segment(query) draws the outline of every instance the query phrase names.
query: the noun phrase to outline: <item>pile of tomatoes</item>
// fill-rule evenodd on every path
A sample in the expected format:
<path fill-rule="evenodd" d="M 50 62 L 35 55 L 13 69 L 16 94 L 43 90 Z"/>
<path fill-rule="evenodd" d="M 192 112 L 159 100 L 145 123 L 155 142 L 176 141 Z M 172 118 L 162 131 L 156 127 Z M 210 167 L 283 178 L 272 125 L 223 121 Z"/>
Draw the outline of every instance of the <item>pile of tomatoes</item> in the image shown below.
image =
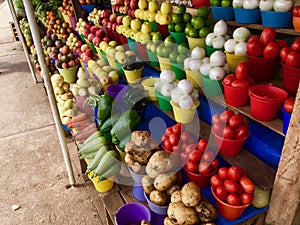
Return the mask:
<path fill-rule="evenodd" d="M 297 38 L 292 44 L 289 48 L 289 46 L 283 47 L 280 51 L 280 56 L 283 63 L 287 66 L 296 68 L 300 68 L 300 38 Z"/>
<path fill-rule="evenodd" d="M 295 98 L 294 97 L 290 97 L 286 99 L 283 104 L 283 107 L 285 111 L 291 114 L 293 110 L 295 101 Z"/>
<path fill-rule="evenodd" d="M 182 160 L 186 161 L 186 163 L 184 169 L 192 173 L 205 175 L 210 174 L 214 172 L 218 169 L 219 163 L 218 159 L 215 158 L 215 153 L 207 149 L 208 141 L 204 139 L 200 139 L 197 144 L 191 144 L 186 147 L 185 150 L 181 155 Z"/>
<path fill-rule="evenodd" d="M 288 42 L 284 40 L 280 40 L 276 41 L 276 31 L 274 28 L 270 27 L 265 27 L 260 36 L 251 36 L 248 41 L 247 44 L 247 51 L 248 55 L 255 57 L 262 57 L 272 59 L 270 58 L 275 58 L 279 56 L 280 49 L 288 46 Z"/>
<path fill-rule="evenodd" d="M 245 120 L 245 117 L 241 114 L 235 114 L 233 110 L 229 109 L 219 114 L 214 114 L 212 117 L 212 122 L 213 124 L 212 129 L 215 134 L 226 139 L 234 140 L 238 140 L 246 138 L 249 134 L 248 128 L 248 124 Z"/>
<path fill-rule="evenodd" d="M 251 204 L 254 198 L 254 194 L 255 186 L 243 168 L 239 166 L 231 166 L 230 168 L 224 167 L 219 168 L 217 174 L 213 175 L 210 180 L 214 194 L 220 200 L 230 205 L 236 206 L 245 205 Z"/>
<path fill-rule="evenodd" d="M 223 85 L 225 85 L 233 87 L 249 87 L 253 85 L 254 85 L 254 81 L 252 77 L 249 76 L 249 66 L 247 62 L 240 62 L 237 66 L 235 72 L 235 74 L 230 74 L 225 77 L 223 81 Z"/>
<path fill-rule="evenodd" d="M 167 128 L 165 134 L 161 137 L 162 148 L 166 151 L 170 152 L 177 153 L 183 152 L 186 147 L 191 144 L 195 143 L 195 141 L 193 137 L 186 131 L 184 126 L 182 123 L 178 123 L 170 127 Z"/>

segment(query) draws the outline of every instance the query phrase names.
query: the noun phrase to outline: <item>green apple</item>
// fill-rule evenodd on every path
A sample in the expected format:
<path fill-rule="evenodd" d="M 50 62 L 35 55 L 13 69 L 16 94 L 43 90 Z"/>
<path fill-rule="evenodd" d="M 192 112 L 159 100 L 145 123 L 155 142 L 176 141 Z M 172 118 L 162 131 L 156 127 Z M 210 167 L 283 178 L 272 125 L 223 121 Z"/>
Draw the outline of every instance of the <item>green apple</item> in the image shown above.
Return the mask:
<path fill-rule="evenodd" d="M 191 23 L 192 24 L 194 28 L 198 29 L 202 28 L 205 24 L 205 21 L 202 17 L 198 16 L 194 16 L 193 18 L 192 16 Z"/>
<path fill-rule="evenodd" d="M 171 36 L 167 36 L 169 37 L 166 37 L 164 41 L 165 45 L 165 46 L 169 47 L 175 44 L 175 39 Z"/>
<path fill-rule="evenodd" d="M 179 23 L 175 25 L 175 32 L 180 33 L 184 32 L 185 30 L 185 23 Z"/>
<path fill-rule="evenodd" d="M 116 60 L 121 64 L 122 64 L 122 65 L 126 63 L 127 57 L 125 53 L 120 51 L 117 51 L 115 55 Z"/>
<path fill-rule="evenodd" d="M 150 22 L 155 22 L 155 20 L 156 12 L 149 11 L 147 15 L 147 20 Z"/>
<path fill-rule="evenodd" d="M 99 46 L 102 51 L 106 52 L 106 48 L 110 45 L 106 42 L 104 41 L 101 41 L 99 45 Z"/>
<path fill-rule="evenodd" d="M 157 12 L 155 16 L 155 22 L 158 23 L 159 23 L 160 16 L 162 15 L 160 11 L 157 11 Z"/>
<path fill-rule="evenodd" d="M 151 50 L 151 46 L 153 45 L 153 41 L 148 41 L 146 45 L 146 49 L 149 50 Z"/>
<path fill-rule="evenodd" d="M 169 57 L 170 61 L 172 62 L 176 62 L 176 59 L 179 54 L 177 50 L 178 49 L 174 49 L 174 50 L 170 52 Z"/>
<path fill-rule="evenodd" d="M 150 34 L 152 31 L 152 27 L 150 23 L 151 22 L 144 22 L 141 26 L 141 30 L 143 33 Z"/>
<path fill-rule="evenodd" d="M 186 43 L 182 43 L 178 45 L 178 53 L 181 54 L 187 54 L 188 50 L 189 52 L 188 44 Z"/>
<path fill-rule="evenodd" d="M 171 14 L 173 9 L 171 2 L 167 0 L 167 1 L 162 2 L 160 8 L 161 13 L 167 15 L 167 14 Z"/>
<path fill-rule="evenodd" d="M 165 48 L 165 47 L 164 43 L 163 43 L 159 44 L 159 45 L 156 50 L 157 54 L 157 55 L 162 56 L 163 48 Z"/>
<path fill-rule="evenodd" d="M 123 46 L 121 45 L 119 45 L 115 47 L 116 51 L 119 51 L 124 52 L 125 50 Z"/>
<path fill-rule="evenodd" d="M 164 58 L 168 57 L 172 50 L 173 49 L 169 46 L 164 46 L 162 49 L 162 57 L 166 57 Z"/>
<path fill-rule="evenodd" d="M 153 32 L 152 35 L 152 39 L 153 43 L 156 43 L 163 40 L 163 37 L 161 33 L 159 32 Z"/>
<path fill-rule="evenodd" d="M 224 7 L 230 7 L 232 3 L 232 1 L 230 0 L 222 0 L 221 2 L 221 6 Z"/>
<path fill-rule="evenodd" d="M 184 60 L 186 59 L 186 55 L 182 54 L 179 54 L 176 59 L 176 62 L 179 64 L 183 64 Z"/>
<path fill-rule="evenodd" d="M 152 43 L 150 50 L 151 52 L 156 53 L 158 45 L 157 43 Z"/>
<path fill-rule="evenodd" d="M 120 25 L 118 26 L 116 31 L 118 32 L 116 33 L 122 34 L 122 30 L 124 26 L 125 28 L 125 25 L 121 24 L 123 25 Z"/>
<path fill-rule="evenodd" d="M 140 31 L 139 31 L 134 35 L 134 39 L 136 42 L 140 42 L 140 38 L 143 33 Z"/>
<path fill-rule="evenodd" d="M 150 0 L 148 3 L 148 7 L 149 11 L 154 12 L 158 11 L 159 9 L 159 3 L 155 0 Z"/>
<path fill-rule="evenodd" d="M 114 49 L 116 47 L 118 43 L 114 40 L 113 40 L 109 42 L 109 45 L 113 47 Z"/>
<path fill-rule="evenodd" d="M 186 23 L 190 23 L 191 21 L 192 15 L 189 13 L 187 12 L 183 14 L 183 22 Z"/>
<path fill-rule="evenodd" d="M 124 33 L 124 35 L 127 37 L 125 38 L 130 38 L 131 32 L 134 30 L 130 29 L 127 29 Z"/>
<path fill-rule="evenodd" d="M 137 32 L 140 32 L 138 31 L 132 30 L 130 33 L 130 38 L 133 40 L 135 40 L 135 36 Z"/>
<path fill-rule="evenodd" d="M 152 38 L 150 33 L 142 33 L 142 35 L 140 37 L 139 42 L 143 44 L 148 44 L 146 43 L 152 39 L 150 38 Z"/>
<path fill-rule="evenodd" d="M 137 31 L 139 31 L 141 28 L 142 24 L 140 19 L 135 18 L 135 19 L 132 20 L 130 24 L 131 29 Z"/>
<path fill-rule="evenodd" d="M 132 19 L 131 17 L 127 15 L 128 16 L 124 16 L 122 20 L 122 24 L 127 27 L 129 27 Z"/>
<path fill-rule="evenodd" d="M 111 79 L 112 83 L 115 83 L 119 81 L 119 75 L 117 71 L 115 70 L 111 71 L 110 70 L 109 74 L 108 74 Z"/>
<path fill-rule="evenodd" d="M 181 5 L 178 5 L 176 9 L 176 13 L 183 14 L 186 12 L 186 6 L 183 4 L 179 4 Z"/>

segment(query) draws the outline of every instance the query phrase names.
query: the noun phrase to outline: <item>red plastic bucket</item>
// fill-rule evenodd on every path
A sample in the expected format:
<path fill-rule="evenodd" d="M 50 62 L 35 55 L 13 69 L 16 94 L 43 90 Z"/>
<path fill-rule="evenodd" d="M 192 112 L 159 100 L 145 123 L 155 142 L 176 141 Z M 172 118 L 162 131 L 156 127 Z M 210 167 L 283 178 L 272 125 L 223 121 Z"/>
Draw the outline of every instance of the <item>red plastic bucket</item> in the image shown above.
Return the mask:
<path fill-rule="evenodd" d="M 157 26 L 158 30 L 163 36 L 165 38 L 170 35 L 168 29 L 168 25 L 161 25 L 157 23 Z"/>
<path fill-rule="evenodd" d="M 200 8 L 201 6 L 205 6 L 209 7 L 210 5 L 210 1 L 208 0 L 192 0 L 192 1 L 194 8 Z"/>
<path fill-rule="evenodd" d="M 210 178 L 216 173 L 218 169 L 215 170 L 209 174 L 199 174 L 193 173 L 189 171 L 185 168 L 184 168 L 188 181 L 192 181 L 199 185 L 200 188 L 202 189 L 208 187 L 210 184 Z"/>
<path fill-rule="evenodd" d="M 226 139 L 217 135 L 212 128 L 212 133 L 213 133 L 216 146 L 219 151 L 219 154 L 224 156 L 231 157 L 235 156 L 239 154 L 246 139 L 249 137 L 250 133 L 249 131 L 248 134 L 245 138 L 236 140 Z"/>
<path fill-rule="evenodd" d="M 271 121 L 275 119 L 280 109 L 280 107 L 288 96 L 288 93 L 284 90 L 280 88 L 276 87 L 272 85 L 255 85 L 249 88 L 250 104 L 250 109 L 251 117 L 252 115 L 255 119 L 267 122 Z"/>
<path fill-rule="evenodd" d="M 255 57 L 248 55 L 249 71 L 250 75 L 252 76 L 255 81 L 268 82 L 272 80 L 273 80 L 279 65 L 279 58 L 274 58 L 272 59 Z"/>
<path fill-rule="evenodd" d="M 300 69 L 287 66 L 286 65 L 282 63 L 282 74 L 283 84 L 283 88 L 291 94 L 296 95 L 300 79 Z"/>
<path fill-rule="evenodd" d="M 236 107 L 239 107 L 247 105 L 249 97 L 248 92 L 248 87 L 232 87 L 228 85 L 225 85 L 223 81 L 222 83 L 224 87 L 224 94 L 225 102 L 229 105 Z"/>
<path fill-rule="evenodd" d="M 137 42 L 137 48 L 139 56 L 142 61 L 149 61 L 148 55 L 146 50 L 146 46 L 147 45 L 143 44 Z"/>

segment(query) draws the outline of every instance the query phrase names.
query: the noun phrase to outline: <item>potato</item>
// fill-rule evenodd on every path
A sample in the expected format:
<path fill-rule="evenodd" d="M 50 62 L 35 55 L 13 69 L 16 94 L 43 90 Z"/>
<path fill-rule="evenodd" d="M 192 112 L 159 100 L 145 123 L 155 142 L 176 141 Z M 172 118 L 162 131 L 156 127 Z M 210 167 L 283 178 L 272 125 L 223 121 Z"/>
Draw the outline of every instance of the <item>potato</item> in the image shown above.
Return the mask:
<path fill-rule="evenodd" d="M 182 188 L 182 202 L 188 207 L 193 207 L 199 204 L 201 200 L 201 195 L 200 188 L 196 183 L 192 182 L 187 182 Z"/>
<path fill-rule="evenodd" d="M 179 224 L 173 221 L 168 217 L 167 216 L 164 220 L 164 225 L 177 225 Z"/>
<path fill-rule="evenodd" d="M 127 165 L 132 166 L 134 165 L 134 160 L 132 155 L 127 153 L 125 156 L 124 160 Z"/>
<path fill-rule="evenodd" d="M 178 184 L 176 184 L 174 185 L 167 190 L 167 194 L 170 199 L 172 193 L 177 190 L 181 190 L 181 186 Z"/>
<path fill-rule="evenodd" d="M 165 174 L 160 174 L 155 178 L 154 182 L 154 186 L 157 190 L 162 191 L 166 191 L 177 182 L 177 174 L 175 173 L 163 173 Z"/>
<path fill-rule="evenodd" d="M 171 203 L 180 202 L 182 202 L 182 194 L 181 190 L 177 190 L 175 191 L 171 194 L 171 195 L 170 199 Z"/>
<path fill-rule="evenodd" d="M 136 145 L 141 147 L 143 146 L 147 146 L 149 143 L 151 139 L 150 140 L 151 133 L 149 131 L 143 130 L 138 130 L 134 131 L 131 135 L 131 139 Z"/>
<path fill-rule="evenodd" d="M 206 199 L 202 198 L 202 199 L 198 205 L 194 207 L 196 211 L 201 222 L 207 223 L 216 220 L 217 216 L 217 212 L 214 206 Z"/>
<path fill-rule="evenodd" d="M 166 193 L 164 192 L 162 192 L 158 190 L 154 190 L 150 193 L 149 197 L 150 201 L 155 204 L 161 206 L 166 206 L 168 203 L 168 198 Z"/>
<path fill-rule="evenodd" d="M 146 172 L 148 175 L 150 177 L 154 179 L 155 178 L 159 175 L 159 173 L 153 169 L 151 169 L 153 168 L 147 165 L 146 168 Z"/>
<path fill-rule="evenodd" d="M 174 169 L 177 164 L 178 166 L 178 159 L 170 154 L 170 153 L 161 150 L 156 152 L 151 156 L 147 165 L 157 172 L 160 173 L 165 173 L 170 171 Z"/>
<path fill-rule="evenodd" d="M 134 163 L 131 167 L 131 168 L 134 173 L 141 174 L 145 174 L 144 166 L 138 163 L 139 162 L 134 162 Z"/>
<path fill-rule="evenodd" d="M 151 225 L 151 223 L 150 222 L 146 220 L 142 220 L 140 224 L 141 225 Z"/>
<path fill-rule="evenodd" d="M 145 175 L 142 179 L 142 186 L 144 191 L 148 196 L 154 189 L 155 191 L 155 188 L 153 184 L 153 179 L 147 175 Z"/>
<path fill-rule="evenodd" d="M 199 222 L 199 219 L 196 212 L 193 208 L 185 206 L 182 202 L 176 202 L 174 203 L 170 203 L 168 208 L 167 213 L 168 217 L 173 221 L 175 221 L 180 225 L 193 225 Z"/>

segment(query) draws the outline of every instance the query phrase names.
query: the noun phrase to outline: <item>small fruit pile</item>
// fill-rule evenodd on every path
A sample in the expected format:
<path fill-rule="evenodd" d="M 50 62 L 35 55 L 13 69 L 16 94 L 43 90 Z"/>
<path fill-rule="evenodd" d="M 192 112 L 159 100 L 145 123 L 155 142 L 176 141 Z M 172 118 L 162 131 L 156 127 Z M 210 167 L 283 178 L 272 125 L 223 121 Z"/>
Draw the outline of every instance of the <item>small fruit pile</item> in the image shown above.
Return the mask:
<path fill-rule="evenodd" d="M 172 14 L 173 8 L 172 3 L 169 1 L 163 1 L 160 6 L 160 9 L 155 16 L 155 22 L 161 25 L 167 25 L 171 22 L 172 18 Z"/>
<path fill-rule="evenodd" d="M 254 194 L 255 186 L 252 181 L 248 176 L 246 172 L 242 167 L 238 166 L 231 166 L 230 168 L 224 167 L 219 168 L 218 173 L 212 176 L 210 180 L 214 194 L 219 200 L 233 206 L 247 205 L 251 204 L 254 198 Z"/>
<path fill-rule="evenodd" d="M 292 43 L 291 47 L 283 47 L 280 51 L 280 56 L 283 63 L 287 66 L 296 68 L 300 68 L 300 38 L 298 38 Z"/>
<path fill-rule="evenodd" d="M 70 17 L 73 17 L 74 15 L 74 11 L 71 0 L 63 0 L 62 5 L 63 6 L 59 7 L 59 10 L 64 14 Z"/>
<path fill-rule="evenodd" d="M 52 31 L 55 35 L 56 34 L 62 38 L 68 38 L 69 34 L 73 32 L 73 30 L 69 23 L 67 22 L 63 22 L 63 20 L 59 18 L 57 18 L 55 13 L 50 11 L 51 12 L 47 12 L 47 29 Z"/>
<path fill-rule="evenodd" d="M 248 124 L 245 120 L 244 116 L 241 114 L 235 114 L 233 110 L 229 109 L 219 114 L 214 114 L 212 118 L 212 124 L 213 122 L 212 131 L 217 135 L 225 139 L 236 140 L 240 140 L 245 138 L 248 137 L 249 133 L 248 128 Z"/>
<path fill-rule="evenodd" d="M 171 32 L 181 33 L 185 32 L 186 24 L 191 22 L 192 16 L 190 13 L 186 12 L 186 6 L 182 4 L 180 5 L 178 5 L 176 9 L 176 13 L 173 13 L 172 16 L 171 23 L 168 24 L 168 31 Z"/>
<path fill-rule="evenodd" d="M 79 62 L 78 58 L 76 58 L 72 51 L 70 49 L 67 45 L 62 46 L 64 47 L 59 48 L 58 58 L 57 59 L 55 63 L 56 67 L 62 69 L 66 69 L 74 67 L 79 65 L 80 62 Z"/>

